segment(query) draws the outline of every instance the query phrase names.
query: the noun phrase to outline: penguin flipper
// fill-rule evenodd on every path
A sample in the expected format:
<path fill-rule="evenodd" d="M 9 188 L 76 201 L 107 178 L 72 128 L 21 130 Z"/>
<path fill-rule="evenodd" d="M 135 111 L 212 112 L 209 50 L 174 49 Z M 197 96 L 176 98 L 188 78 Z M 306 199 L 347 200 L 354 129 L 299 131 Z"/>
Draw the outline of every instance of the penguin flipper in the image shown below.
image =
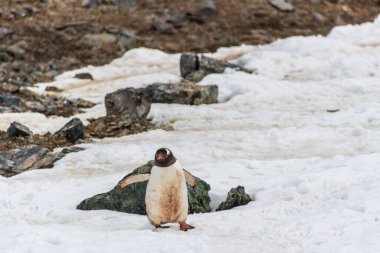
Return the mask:
<path fill-rule="evenodd" d="M 183 169 L 186 181 L 193 189 L 196 185 L 196 180 L 193 175 L 189 172 Z"/>
<path fill-rule="evenodd" d="M 133 175 L 126 178 L 120 181 L 117 185 L 117 187 L 121 189 L 125 187 L 130 184 L 134 183 L 141 182 L 149 180 L 150 176 L 150 174 L 136 174 L 138 175 Z"/>

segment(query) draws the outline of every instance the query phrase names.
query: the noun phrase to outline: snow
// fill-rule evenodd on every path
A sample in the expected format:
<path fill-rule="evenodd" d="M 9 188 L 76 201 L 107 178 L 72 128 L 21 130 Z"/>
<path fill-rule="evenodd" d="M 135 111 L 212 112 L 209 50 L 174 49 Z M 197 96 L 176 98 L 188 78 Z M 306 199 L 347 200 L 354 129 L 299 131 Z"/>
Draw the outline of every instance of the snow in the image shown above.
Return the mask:
<path fill-rule="evenodd" d="M 268 45 L 222 48 L 210 56 L 221 58 L 235 58 L 231 61 L 258 72 L 252 75 L 231 70 L 207 76 L 200 84 L 218 84 L 220 91 L 218 104 L 197 106 L 154 104 L 149 116 L 156 122 L 171 122 L 176 130 L 171 132 L 157 130 L 119 138 L 108 138 L 81 145 L 86 150 L 67 155 L 50 170 L 31 171 L 11 178 L 0 178 L 0 242 L 1 252 L 219 252 L 380 252 L 380 197 L 380 95 L 380 17 L 372 23 L 334 28 L 328 36 L 294 37 L 276 41 Z M 213 210 L 223 200 L 231 187 L 243 185 L 256 201 L 228 211 L 189 215 L 188 222 L 197 228 L 186 233 L 179 231 L 178 225 L 172 224 L 169 230 L 153 230 L 146 217 L 105 210 L 84 212 L 74 209 L 80 201 L 95 194 L 110 190 L 124 175 L 153 157 L 155 149 L 168 146 L 186 169 L 210 183 Z M 155 82 L 171 82 L 179 80 L 178 55 L 171 55 L 155 50 L 141 48 L 130 51 L 120 58 L 103 67 L 89 67 L 64 73 L 51 84 L 40 84 L 36 91 L 43 92 L 45 85 L 53 85 L 63 89 L 63 95 L 74 98 L 80 96 L 99 104 L 77 116 L 84 120 L 105 115 L 103 100 L 105 93 L 126 87 L 142 87 Z M 6 129 L 10 122 L 17 119 L 37 132 L 55 131 L 69 120 L 61 117 L 47 118 L 38 114 L 0 114 L 0 129 Z M 88 71 L 95 77 L 95 81 L 73 79 L 74 74 Z M 334 113 L 326 111 L 340 109 Z"/>

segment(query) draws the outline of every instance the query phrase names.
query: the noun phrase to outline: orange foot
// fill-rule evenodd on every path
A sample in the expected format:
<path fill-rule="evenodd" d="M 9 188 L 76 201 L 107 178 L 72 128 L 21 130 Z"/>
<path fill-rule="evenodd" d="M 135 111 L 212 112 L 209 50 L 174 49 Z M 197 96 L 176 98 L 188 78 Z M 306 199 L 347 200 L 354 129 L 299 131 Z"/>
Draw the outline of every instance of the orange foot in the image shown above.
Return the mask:
<path fill-rule="evenodd" d="M 156 228 L 162 228 L 165 229 L 170 227 L 168 226 L 167 226 L 155 225 Z"/>
<path fill-rule="evenodd" d="M 185 231 L 189 230 L 190 229 L 194 229 L 195 227 L 186 223 L 187 222 L 179 222 L 180 226 L 180 230 Z"/>

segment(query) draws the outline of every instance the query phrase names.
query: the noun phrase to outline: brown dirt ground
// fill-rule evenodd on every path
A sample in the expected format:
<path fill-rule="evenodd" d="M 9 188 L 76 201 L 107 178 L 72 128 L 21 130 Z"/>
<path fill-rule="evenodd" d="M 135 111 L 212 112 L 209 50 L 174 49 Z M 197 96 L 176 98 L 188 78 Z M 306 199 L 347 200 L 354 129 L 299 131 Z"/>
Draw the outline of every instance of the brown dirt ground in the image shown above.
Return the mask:
<path fill-rule="evenodd" d="M 274 8 L 265 0 L 216 0 L 217 15 L 197 17 L 201 0 L 135 0 L 136 4 L 118 6 L 108 3 L 86 8 L 81 6 L 82 0 L 53 0 L 48 1 L 36 0 L 3 0 L 1 6 L 0 27 L 5 27 L 11 30 L 13 34 L 0 40 L 1 48 L 19 43 L 25 51 L 23 55 L 15 57 L 5 68 L 2 75 L 6 81 L 17 79 L 25 80 L 26 85 L 40 81 L 51 80 L 54 75 L 63 71 L 90 64 L 95 65 L 105 64 L 124 53 L 126 49 L 120 46 L 117 42 L 95 45 L 84 38 L 84 34 L 93 34 L 105 32 L 118 35 L 124 28 L 136 31 L 136 37 L 132 47 L 143 47 L 155 48 L 170 52 L 194 51 L 199 52 L 213 51 L 219 47 L 246 44 L 260 44 L 267 43 L 279 38 L 296 35 L 326 34 L 335 25 L 360 23 L 372 20 L 380 11 L 379 0 L 293 0 L 295 12 L 283 12 Z M 161 33 L 152 28 L 156 20 L 165 16 L 172 16 L 177 12 L 186 18 Z"/>

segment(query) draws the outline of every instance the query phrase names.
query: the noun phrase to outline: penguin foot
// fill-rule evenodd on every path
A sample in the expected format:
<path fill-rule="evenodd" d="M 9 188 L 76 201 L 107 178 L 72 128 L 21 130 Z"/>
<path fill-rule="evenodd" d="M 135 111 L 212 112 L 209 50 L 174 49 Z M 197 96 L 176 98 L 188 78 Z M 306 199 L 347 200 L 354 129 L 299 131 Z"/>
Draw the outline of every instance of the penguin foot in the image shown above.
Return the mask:
<path fill-rule="evenodd" d="M 170 228 L 170 226 L 167 226 L 155 225 L 156 228 L 164 228 L 162 229 Z"/>
<path fill-rule="evenodd" d="M 195 227 L 186 223 L 187 222 L 179 222 L 180 226 L 180 230 L 185 231 L 189 230 L 190 229 L 194 229 Z"/>

